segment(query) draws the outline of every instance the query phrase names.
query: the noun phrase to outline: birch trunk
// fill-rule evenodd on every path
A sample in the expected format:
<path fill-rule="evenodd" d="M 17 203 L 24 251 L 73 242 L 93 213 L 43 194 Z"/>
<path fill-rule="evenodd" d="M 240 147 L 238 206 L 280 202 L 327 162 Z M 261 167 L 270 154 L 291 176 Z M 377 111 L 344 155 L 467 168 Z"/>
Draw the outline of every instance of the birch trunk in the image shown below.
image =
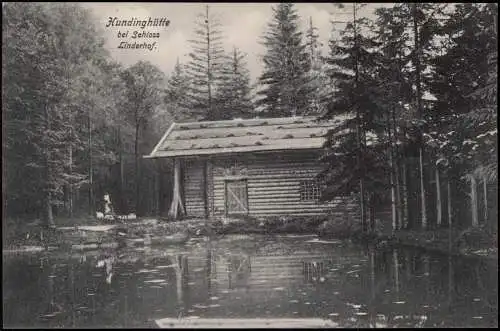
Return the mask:
<path fill-rule="evenodd" d="M 136 114 L 135 140 L 134 147 L 135 164 L 134 162 L 135 168 L 135 211 L 138 216 L 139 214 L 139 209 L 140 187 L 139 183 L 140 179 L 139 168 L 139 120 Z"/>
<path fill-rule="evenodd" d="M 409 207 L 408 190 L 407 183 L 408 185 L 407 178 L 407 171 L 406 160 L 405 162 L 404 160 L 402 169 L 403 173 L 402 175 L 403 183 L 403 224 L 404 228 L 408 228 L 409 226 Z"/>
<path fill-rule="evenodd" d="M 400 229 L 403 227 L 403 211 L 401 194 L 400 175 L 400 168 L 398 163 L 396 159 L 395 168 L 395 180 L 396 188 L 395 186 L 396 194 L 396 200 L 397 222 L 397 228 Z"/>
<path fill-rule="evenodd" d="M 397 223 L 396 202 L 396 193 L 394 179 L 393 164 L 393 160 L 392 153 L 390 154 L 391 170 L 390 180 L 391 184 L 391 201 L 392 221 L 392 232 L 394 233 L 397 229 Z"/>
<path fill-rule="evenodd" d="M 477 181 L 475 177 L 471 175 L 470 179 L 471 187 L 471 201 L 472 207 L 471 205 L 472 217 L 472 225 L 473 227 L 477 227 L 479 226 L 478 213 L 478 209 L 477 188 Z"/>
<path fill-rule="evenodd" d="M 485 225 L 488 221 L 488 201 L 487 184 L 487 180 L 485 176 L 483 179 L 483 200 L 484 202 L 483 209 L 484 207 L 483 214 Z"/>
<path fill-rule="evenodd" d="M 68 185 L 68 211 L 69 217 L 72 217 L 73 215 L 73 186 L 71 182 Z M 73 157 L 72 148 L 73 147 L 69 146 L 69 172 L 70 178 L 72 175 L 72 169 Z"/>
<path fill-rule="evenodd" d="M 391 198 L 391 204 L 392 226 L 392 234 L 396 231 L 398 227 L 397 213 L 396 206 L 396 196 L 394 163 L 393 148 L 393 139 L 394 135 L 391 135 L 391 130 L 390 119 L 387 120 L 388 128 L 389 148 L 389 152 L 390 174 Z"/>
<path fill-rule="evenodd" d="M 451 252 L 452 248 L 452 224 L 453 226 L 452 217 L 452 197 L 451 184 L 449 176 L 448 175 L 447 182 L 447 204 L 448 218 L 449 238 L 448 237 L 449 245 L 449 252 Z"/>
<path fill-rule="evenodd" d="M 435 170 L 436 182 L 436 204 L 437 220 L 436 218 L 437 227 L 441 227 L 442 223 L 442 206 L 441 195 L 440 178 L 439 169 L 437 165 Z"/>
<path fill-rule="evenodd" d="M 177 158 L 174 161 L 174 180 L 173 197 L 170 209 L 168 215 L 173 218 L 176 219 L 183 215 L 185 215 L 185 211 L 182 199 L 181 192 L 181 187 L 180 189 L 181 183 L 180 173 L 181 171 L 180 166 L 180 162 Z"/>
<path fill-rule="evenodd" d="M 371 232 L 374 233 L 376 229 L 375 228 L 375 214 L 374 201 L 373 193 L 370 198 L 369 209 L 370 214 L 369 215 L 369 220 Z"/>
<path fill-rule="evenodd" d="M 46 225 L 49 227 L 54 227 L 55 225 L 53 216 L 51 186 L 51 163 L 50 165 L 51 157 L 51 153 L 49 149 L 49 142 L 45 141 L 44 147 L 45 161 L 45 173 L 46 179 L 45 177 L 46 182 L 45 189 L 46 190 L 45 195 L 45 211 Z M 49 106 L 45 106 L 45 118 L 46 130 L 49 131 L 51 127 L 51 122 Z"/>
<path fill-rule="evenodd" d="M 93 185 L 93 171 L 92 148 L 92 135 L 91 114 L 91 110 L 89 107 L 88 116 L 88 151 L 89 162 L 88 167 L 89 189 L 88 193 L 89 197 L 89 214 L 90 216 L 94 216 L 94 208 Z"/>
<path fill-rule="evenodd" d="M 121 124 L 119 121 L 118 128 L 118 133 L 119 155 L 119 164 L 120 168 L 118 169 L 120 170 L 119 177 L 120 175 L 119 190 L 120 194 L 119 201 L 119 209 L 121 214 L 124 214 L 128 212 L 125 207 L 124 192 L 124 170 L 123 149 L 123 145 L 121 131 Z"/>
<path fill-rule="evenodd" d="M 403 227 L 403 217 L 402 204 L 400 178 L 400 157 L 398 144 L 398 140 L 395 110 L 392 106 L 392 130 L 393 134 L 392 134 L 394 146 L 393 148 L 395 177 L 396 191 L 396 198 L 397 220 L 397 228 L 400 229 Z"/>
<path fill-rule="evenodd" d="M 451 182 L 449 178 L 447 180 L 447 206 L 448 218 L 448 222 L 451 229 L 452 223 L 452 219 L 453 215 L 452 210 L 452 195 Z"/>
<path fill-rule="evenodd" d="M 426 196 L 425 185 L 424 174 L 423 153 L 423 149 L 424 148 L 420 147 L 419 152 L 419 162 L 420 178 L 421 208 L 421 225 L 423 230 L 426 230 L 427 228 L 428 223 L 427 219 L 426 202 Z"/>

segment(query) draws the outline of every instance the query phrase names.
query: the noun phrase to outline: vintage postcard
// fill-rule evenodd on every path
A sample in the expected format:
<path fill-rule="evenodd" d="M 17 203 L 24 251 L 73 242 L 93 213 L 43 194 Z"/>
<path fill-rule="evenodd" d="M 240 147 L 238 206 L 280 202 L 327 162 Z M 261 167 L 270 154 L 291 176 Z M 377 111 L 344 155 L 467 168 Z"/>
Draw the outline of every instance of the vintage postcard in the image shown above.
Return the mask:
<path fill-rule="evenodd" d="M 12 328 L 399 328 L 498 327 L 497 30 L 498 4 L 492 3 L 266 3 L 3 2 L 2 9 L 2 189 L 3 327 Z"/>

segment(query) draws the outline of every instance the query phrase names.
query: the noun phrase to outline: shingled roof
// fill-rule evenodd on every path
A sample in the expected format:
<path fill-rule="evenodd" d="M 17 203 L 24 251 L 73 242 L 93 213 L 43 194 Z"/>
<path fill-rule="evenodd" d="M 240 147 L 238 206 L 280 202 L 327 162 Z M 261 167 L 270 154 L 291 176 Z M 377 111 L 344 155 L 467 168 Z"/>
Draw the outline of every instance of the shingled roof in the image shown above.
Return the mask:
<path fill-rule="evenodd" d="M 289 117 L 285 118 L 243 119 L 182 123 L 173 123 L 150 154 L 144 157 L 150 158 L 235 153 L 281 150 L 306 149 L 316 149 L 324 147 L 326 140 L 325 136 L 329 129 L 333 128 L 340 124 L 343 119 L 339 118 L 334 120 L 318 122 L 314 117 Z"/>

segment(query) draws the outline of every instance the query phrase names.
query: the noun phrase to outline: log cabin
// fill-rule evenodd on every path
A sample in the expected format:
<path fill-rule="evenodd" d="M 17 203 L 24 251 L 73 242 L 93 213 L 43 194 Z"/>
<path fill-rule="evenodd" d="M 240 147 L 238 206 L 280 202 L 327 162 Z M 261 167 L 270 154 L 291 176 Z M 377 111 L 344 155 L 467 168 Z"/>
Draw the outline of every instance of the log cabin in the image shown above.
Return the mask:
<path fill-rule="evenodd" d="M 150 154 L 144 157 L 156 159 L 169 158 L 174 159 L 174 178 L 173 197 L 169 213 L 170 217 L 196 217 L 209 218 L 221 216 L 239 216 L 244 215 L 258 218 L 283 215 L 306 216 L 332 214 L 345 218 L 349 212 L 350 217 L 356 217 L 356 204 L 348 197 L 340 197 L 330 202 L 320 202 L 322 184 L 315 177 L 326 166 L 318 160 L 324 151 L 327 131 L 339 124 L 341 119 L 318 123 L 313 117 L 289 117 L 287 118 L 243 119 L 182 123 L 173 123 L 166 132 Z"/>

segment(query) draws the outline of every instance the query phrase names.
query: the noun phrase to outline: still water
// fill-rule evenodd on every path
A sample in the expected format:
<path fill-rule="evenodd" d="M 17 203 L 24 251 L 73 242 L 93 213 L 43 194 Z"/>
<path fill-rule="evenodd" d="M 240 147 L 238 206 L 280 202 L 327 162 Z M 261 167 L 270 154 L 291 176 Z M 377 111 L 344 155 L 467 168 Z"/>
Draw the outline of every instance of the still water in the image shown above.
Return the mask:
<path fill-rule="evenodd" d="M 3 256 L 3 327 L 34 327 L 41 328 L 66 327 L 155 327 L 154 320 L 168 317 L 233 318 L 324 318 L 341 327 L 498 327 L 498 276 L 497 262 L 433 255 L 410 249 L 376 250 L 342 241 L 321 241 L 312 236 L 273 236 L 225 236 L 217 240 L 193 239 L 184 245 L 118 250 L 83 252 L 53 252 L 27 255 Z"/>

